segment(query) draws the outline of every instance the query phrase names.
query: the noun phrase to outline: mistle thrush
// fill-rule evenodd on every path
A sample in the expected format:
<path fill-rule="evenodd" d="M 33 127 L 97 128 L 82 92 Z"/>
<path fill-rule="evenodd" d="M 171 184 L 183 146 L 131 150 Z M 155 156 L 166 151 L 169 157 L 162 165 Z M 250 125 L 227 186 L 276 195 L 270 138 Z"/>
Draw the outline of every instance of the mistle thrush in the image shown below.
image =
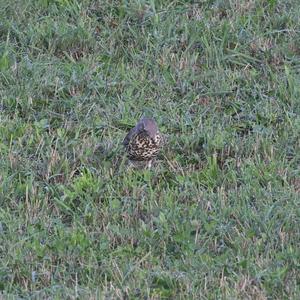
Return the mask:
<path fill-rule="evenodd" d="M 127 152 L 128 157 L 133 163 L 138 162 L 146 163 L 150 168 L 151 166 L 152 159 L 156 157 L 162 145 L 162 137 L 159 131 L 158 127 L 156 123 L 153 119 L 149 118 L 143 117 L 137 124 L 136 126 L 132 128 L 126 136 L 123 142 Z"/>

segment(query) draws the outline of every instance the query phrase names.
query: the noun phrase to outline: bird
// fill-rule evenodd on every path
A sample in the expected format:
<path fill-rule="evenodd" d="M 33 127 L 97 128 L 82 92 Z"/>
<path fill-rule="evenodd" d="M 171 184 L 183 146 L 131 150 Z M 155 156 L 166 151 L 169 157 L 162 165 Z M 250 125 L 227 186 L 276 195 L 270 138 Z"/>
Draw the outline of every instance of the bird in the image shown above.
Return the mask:
<path fill-rule="evenodd" d="M 158 154 L 161 148 L 162 144 L 162 136 L 156 123 L 154 119 L 146 117 L 142 117 L 138 122 L 135 127 L 130 130 L 123 141 L 123 145 L 127 151 L 127 155 L 129 159 L 132 163 L 137 165 L 138 163 L 147 164 L 148 168 L 151 168 L 152 161 Z"/>

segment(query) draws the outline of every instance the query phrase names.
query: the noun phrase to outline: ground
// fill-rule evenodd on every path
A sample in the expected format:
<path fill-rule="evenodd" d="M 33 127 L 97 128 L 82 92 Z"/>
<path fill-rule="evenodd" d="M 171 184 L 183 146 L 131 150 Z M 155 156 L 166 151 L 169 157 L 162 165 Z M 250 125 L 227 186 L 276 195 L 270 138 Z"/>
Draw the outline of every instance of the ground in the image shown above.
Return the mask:
<path fill-rule="evenodd" d="M 0 297 L 10 299 L 19 297 L 27 299 L 300 299 L 300 169 L 300 13 L 298 1 L 254 0 L 187 1 L 171 0 L 93 1 L 57 0 L 0 1 Z M 143 114 L 155 118 L 168 142 L 151 169 L 134 169 L 128 166 L 121 143 L 128 131 Z"/>

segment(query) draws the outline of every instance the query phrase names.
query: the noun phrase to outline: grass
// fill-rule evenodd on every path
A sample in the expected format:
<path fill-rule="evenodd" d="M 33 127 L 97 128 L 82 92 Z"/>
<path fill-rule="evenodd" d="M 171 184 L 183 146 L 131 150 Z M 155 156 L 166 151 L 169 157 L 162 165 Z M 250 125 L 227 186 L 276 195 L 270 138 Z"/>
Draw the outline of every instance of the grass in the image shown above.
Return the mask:
<path fill-rule="evenodd" d="M 298 1 L 254 1 L 196 1 L 163 0 L 101 1 L 52 0 L 6 1 L 0 0 L 0 297 L 7 299 L 228 299 L 300 299 L 300 293 L 300 150 L 300 15 Z M 121 143 L 127 132 L 143 114 L 154 117 L 169 140 L 152 170 L 128 170 Z"/>

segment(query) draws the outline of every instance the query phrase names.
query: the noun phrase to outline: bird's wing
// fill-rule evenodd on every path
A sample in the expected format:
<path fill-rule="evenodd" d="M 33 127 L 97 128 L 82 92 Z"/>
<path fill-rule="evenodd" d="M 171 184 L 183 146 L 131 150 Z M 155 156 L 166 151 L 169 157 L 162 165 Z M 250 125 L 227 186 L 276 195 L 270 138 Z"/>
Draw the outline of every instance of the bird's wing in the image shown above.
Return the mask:
<path fill-rule="evenodd" d="M 123 141 L 123 144 L 125 147 L 128 146 L 129 143 L 133 136 L 136 132 L 136 127 L 135 127 L 131 129 L 126 136 Z"/>
<path fill-rule="evenodd" d="M 141 129 L 142 131 L 145 125 L 144 124 L 145 120 L 143 117 L 136 125 L 136 126 L 131 129 L 124 139 L 123 144 L 125 147 L 128 146 L 128 145 L 130 141 L 133 137 L 135 135 L 141 131 Z"/>

